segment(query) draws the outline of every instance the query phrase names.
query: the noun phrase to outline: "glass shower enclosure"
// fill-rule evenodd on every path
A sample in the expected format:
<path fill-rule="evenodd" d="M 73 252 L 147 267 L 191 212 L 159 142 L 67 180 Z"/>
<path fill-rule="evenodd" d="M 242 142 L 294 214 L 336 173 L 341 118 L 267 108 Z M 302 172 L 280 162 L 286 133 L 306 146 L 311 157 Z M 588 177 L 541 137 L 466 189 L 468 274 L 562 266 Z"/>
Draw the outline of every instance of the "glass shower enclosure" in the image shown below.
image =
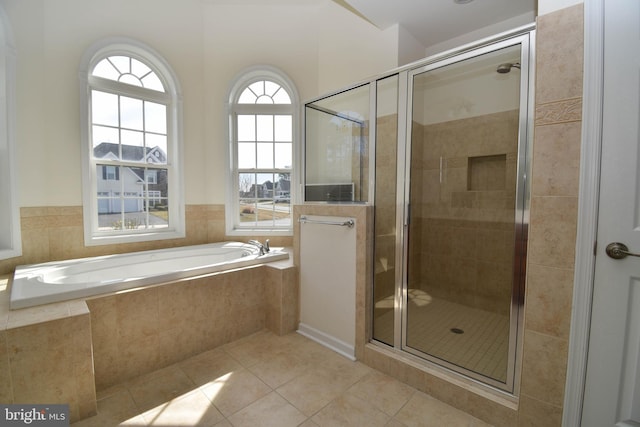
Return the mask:
<path fill-rule="evenodd" d="M 459 50 L 448 52 L 379 77 L 370 82 L 306 105 L 306 175 L 307 201 L 314 201 L 310 189 L 318 178 L 351 184 L 354 200 L 373 203 L 375 215 L 370 325 L 372 342 L 437 365 L 508 393 L 517 392 L 524 286 L 529 197 L 527 178 L 531 154 L 533 26 Z M 322 169 L 337 165 L 332 144 L 348 153 L 338 172 L 318 173 Z M 363 99 L 358 115 L 352 113 L 354 99 Z M 348 148 L 333 141 L 343 141 L 348 134 Z M 325 122 L 321 130 L 314 128 Z"/>

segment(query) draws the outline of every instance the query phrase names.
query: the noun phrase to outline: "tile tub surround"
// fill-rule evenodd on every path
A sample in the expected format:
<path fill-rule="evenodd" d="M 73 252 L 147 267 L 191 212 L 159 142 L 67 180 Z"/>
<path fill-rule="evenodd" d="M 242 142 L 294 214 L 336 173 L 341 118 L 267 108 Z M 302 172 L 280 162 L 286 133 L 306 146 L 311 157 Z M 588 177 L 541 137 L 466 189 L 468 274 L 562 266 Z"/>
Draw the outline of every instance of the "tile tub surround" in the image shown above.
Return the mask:
<path fill-rule="evenodd" d="M 82 206 L 21 207 L 20 212 L 22 247 L 22 256 L 0 261 L 0 274 L 8 274 L 14 271 L 16 265 L 32 264 L 45 262 L 130 252 L 226 241 L 239 241 L 238 236 L 226 236 L 225 219 L 225 205 L 212 204 L 201 205 L 185 205 L 186 238 L 122 244 L 111 244 L 85 247 L 83 235 L 83 219 Z M 268 237 L 272 247 L 291 247 L 293 239 L 289 236 L 250 236 L 261 241 Z"/>
<path fill-rule="evenodd" d="M 0 401 L 19 403 L 69 403 L 72 422 L 95 414 L 97 391 L 177 362 L 266 328 L 279 335 L 291 332 L 297 324 L 298 309 L 296 272 L 292 258 L 263 265 L 213 274 L 90 299 L 64 302 L 17 310 L 9 310 L 9 292 L 5 286 L 0 294 L 0 356 L 0 373 L 11 380 L 0 385 Z"/>
<path fill-rule="evenodd" d="M 263 265 L 258 267 L 247 268 L 205 276 L 89 300 L 87 304 L 91 313 L 96 377 L 96 389 L 101 390 L 144 373 L 149 372 L 268 327 L 278 334 L 292 331 L 297 322 L 297 293 L 291 289 L 297 287 L 291 265 L 284 268 Z M 290 306 L 284 307 L 281 302 L 287 302 Z"/>
<path fill-rule="evenodd" d="M 62 302 L 45 306 L 14 311 L 9 311 L 9 276 L 0 276 L 0 403 L 25 403 L 69 404 L 69 413 L 71 421 L 83 419 L 96 413 L 96 395 L 93 370 L 91 323 L 90 314 L 84 301 Z"/>

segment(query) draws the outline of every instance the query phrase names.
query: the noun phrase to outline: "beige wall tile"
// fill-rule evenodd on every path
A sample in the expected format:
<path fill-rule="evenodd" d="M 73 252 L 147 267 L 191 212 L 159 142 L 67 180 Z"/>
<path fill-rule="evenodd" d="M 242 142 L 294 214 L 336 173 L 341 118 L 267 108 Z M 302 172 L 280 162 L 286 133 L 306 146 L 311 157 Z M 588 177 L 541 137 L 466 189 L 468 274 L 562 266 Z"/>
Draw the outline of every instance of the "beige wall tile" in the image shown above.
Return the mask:
<path fill-rule="evenodd" d="M 9 362 L 9 355 L 7 347 L 6 334 L 3 328 L 0 332 L 0 378 L 4 379 L 0 383 L 0 402 L 10 403 L 13 402 L 13 394 L 11 376 Z"/>
<path fill-rule="evenodd" d="M 563 99 L 569 99 L 582 96 L 583 60 L 583 5 L 581 4 L 538 17 L 537 28 L 538 35 L 536 50 L 536 102 L 540 104 Z"/>
<path fill-rule="evenodd" d="M 527 329 L 567 340 L 569 337 L 573 291 L 573 270 L 569 269 L 548 267 L 530 263 L 528 267 L 528 278 L 525 302 L 525 316 Z"/>
<path fill-rule="evenodd" d="M 533 173 L 532 196 L 574 196 L 578 194 L 581 134 L 581 122 L 565 123 L 536 127 L 533 154 Z"/>
<path fill-rule="evenodd" d="M 564 395 L 564 390 L 568 350 L 568 341 L 525 329 L 524 340 L 524 350 L 521 393 L 555 406 L 562 406 Z"/>
<path fill-rule="evenodd" d="M 157 249 L 179 246 L 239 240 L 237 236 L 226 236 L 225 227 L 225 205 L 187 205 L 185 209 L 186 225 L 186 237 L 182 239 L 161 240 L 148 242 L 91 246 L 84 246 L 83 212 L 81 206 L 45 207 L 33 207 L 21 208 L 22 256 L 0 261 L 0 274 L 11 274 L 17 265 L 37 263 L 66 259 Z M 291 247 L 294 239 L 290 236 L 251 236 L 263 240 L 270 237 L 272 247 Z"/>
<path fill-rule="evenodd" d="M 535 126 L 541 126 L 550 124 L 580 121 L 582 116 L 582 99 L 580 98 L 563 100 L 537 105 L 535 113 Z"/>
<path fill-rule="evenodd" d="M 96 407 L 91 354 L 91 342 L 90 319 L 88 314 L 6 330 L 5 337 L 9 351 L 8 360 L 14 403 L 69 403 L 71 421 L 78 421 L 81 417 L 95 413 Z"/>
<path fill-rule="evenodd" d="M 119 340 L 127 342 L 143 339 L 158 334 L 159 318 L 159 290 L 156 288 L 148 288 L 143 290 L 128 292 L 116 295 L 116 301 L 117 327 Z"/>
<path fill-rule="evenodd" d="M 531 216 L 529 234 L 528 263 L 560 268 L 568 268 L 573 269 L 574 264 L 577 221 L 577 197 L 533 197 L 531 205 Z"/>
<path fill-rule="evenodd" d="M 542 402 L 528 396 L 524 395 L 520 399 L 520 403 L 518 417 L 518 427 L 560 427 L 562 424 L 562 408 Z"/>

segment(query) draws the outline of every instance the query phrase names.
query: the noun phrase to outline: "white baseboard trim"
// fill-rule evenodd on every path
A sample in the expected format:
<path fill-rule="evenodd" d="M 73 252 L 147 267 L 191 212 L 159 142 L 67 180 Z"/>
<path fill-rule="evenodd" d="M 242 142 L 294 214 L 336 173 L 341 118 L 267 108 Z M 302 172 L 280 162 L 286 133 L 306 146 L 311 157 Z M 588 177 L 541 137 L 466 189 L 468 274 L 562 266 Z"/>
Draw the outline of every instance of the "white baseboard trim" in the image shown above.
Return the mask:
<path fill-rule="evenodd" d="M 297 332 L 302 335 L 332 350 L 353 361 L 356 361 L 354 346 L 303 323 L 299 323 Z"/>

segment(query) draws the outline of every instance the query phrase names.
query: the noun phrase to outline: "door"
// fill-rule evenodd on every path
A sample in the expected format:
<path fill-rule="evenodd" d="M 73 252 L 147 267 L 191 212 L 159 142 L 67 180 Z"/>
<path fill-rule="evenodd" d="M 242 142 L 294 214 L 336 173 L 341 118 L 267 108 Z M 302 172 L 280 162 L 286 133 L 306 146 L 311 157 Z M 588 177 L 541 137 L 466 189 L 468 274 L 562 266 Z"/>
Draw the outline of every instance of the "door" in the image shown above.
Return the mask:
<path fill-rule="evenodd" d="M 523 229 L 524 175 L 526 164 L 526 127 L 528 78 L 526 36 L 505 41 L 412 70 L 408 74 L 410 112 L 407 116 L 410 136 L 406 171 L 410 210 L 406 237 L 402 322 L 402 350 L 506 391 L 512 391 L 515 383 L 514 368 L 521 294 Z"/>
<path fill-rule="evenodd" d="M 640 257 L 626 256 L 618 250 L 609 250 L 615 258 L 607 255 L 607 245 L 617 242 L 625 244 L 631 252 L 640 252 L 640 195 L 639 162 L 640 72 L 640 2 L 636 0 L 606 0 L 605 6 L 604 93 L 601 177 L 596 261 L 591 326 L 582 422 L 582 427 L 623 426 L 640 425 L 640 404 Z"/>

